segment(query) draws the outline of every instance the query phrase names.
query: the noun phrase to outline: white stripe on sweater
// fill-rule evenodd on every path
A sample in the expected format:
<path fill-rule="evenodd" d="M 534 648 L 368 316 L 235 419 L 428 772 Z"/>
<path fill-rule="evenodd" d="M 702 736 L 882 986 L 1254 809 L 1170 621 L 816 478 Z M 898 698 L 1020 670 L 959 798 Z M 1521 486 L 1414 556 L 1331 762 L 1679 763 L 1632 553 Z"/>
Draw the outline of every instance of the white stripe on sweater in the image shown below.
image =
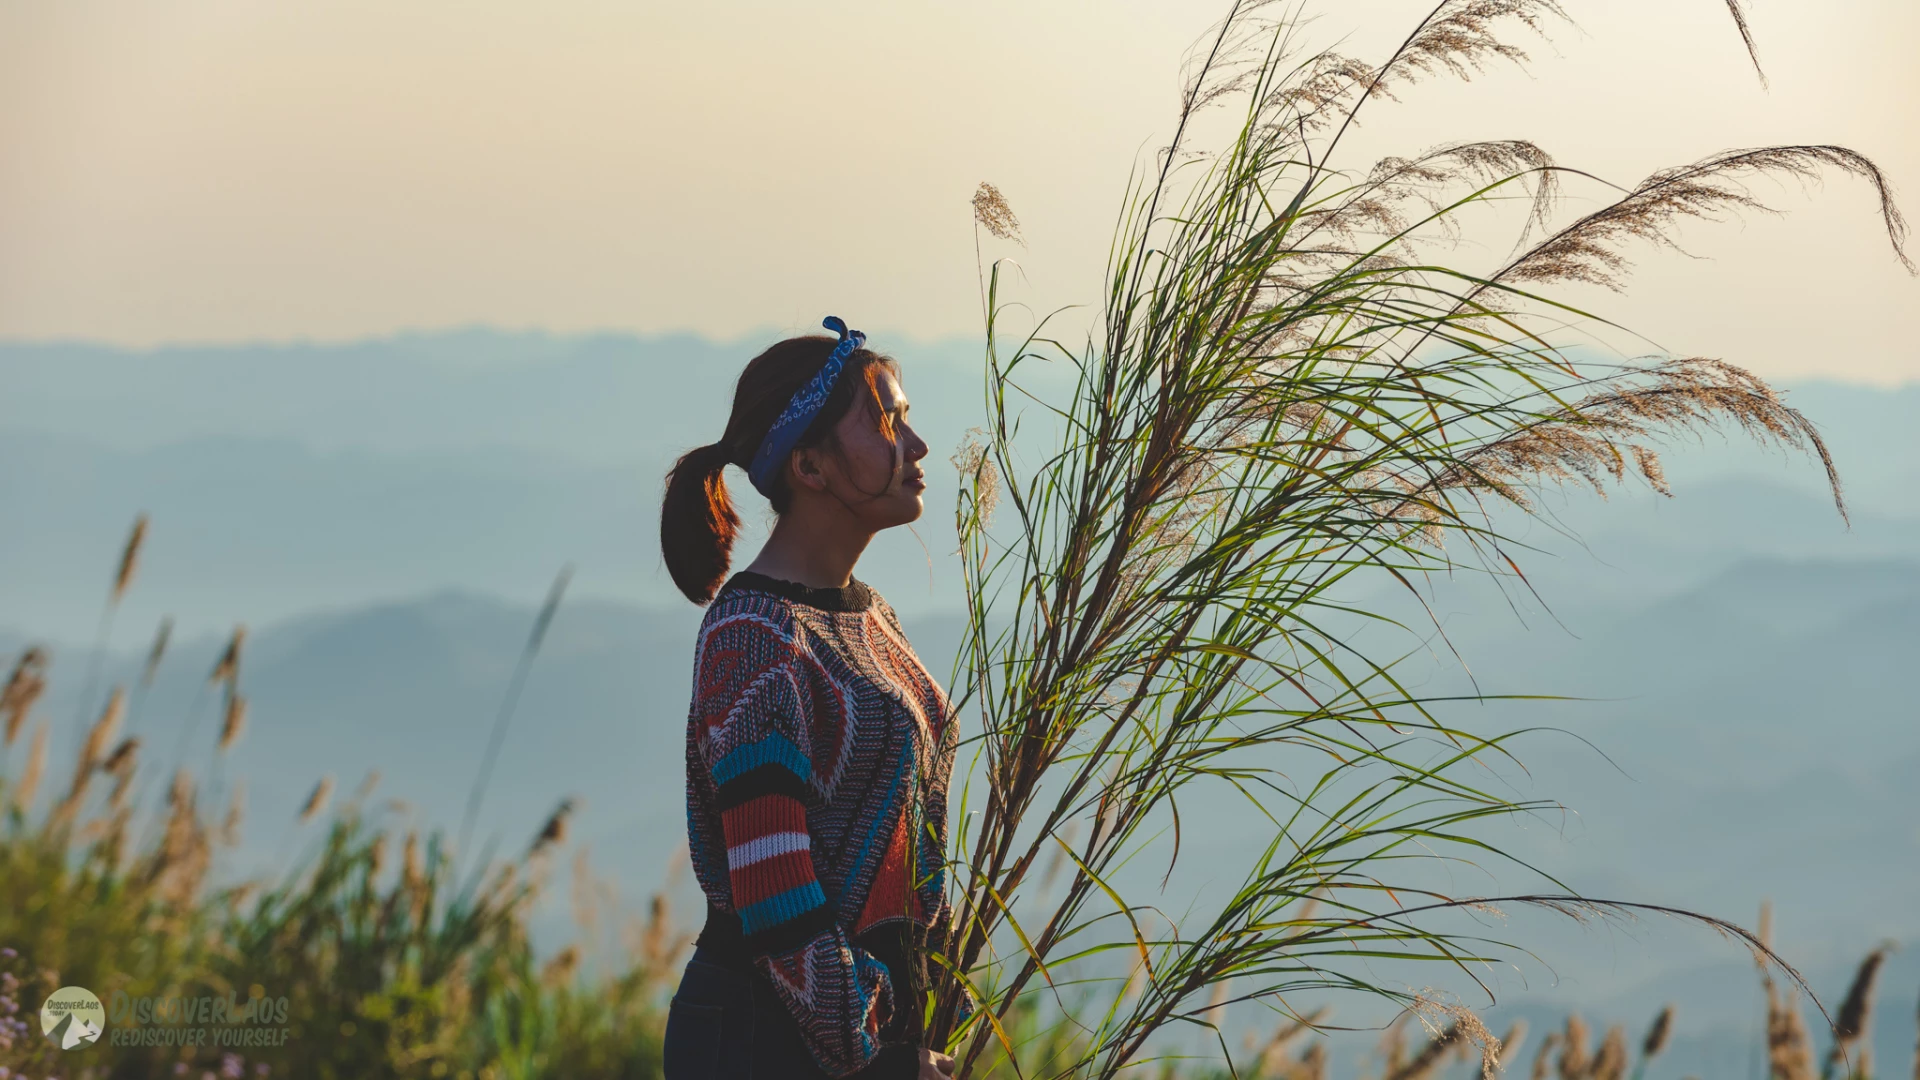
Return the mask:
<path fill-rule="evenodd" d="M 807 833 L 790 831 L 769 834 L 728 848 L 728 864 L 730 869 L 737 869 L 788 852 L 810 850 L 810 838 Z"/>

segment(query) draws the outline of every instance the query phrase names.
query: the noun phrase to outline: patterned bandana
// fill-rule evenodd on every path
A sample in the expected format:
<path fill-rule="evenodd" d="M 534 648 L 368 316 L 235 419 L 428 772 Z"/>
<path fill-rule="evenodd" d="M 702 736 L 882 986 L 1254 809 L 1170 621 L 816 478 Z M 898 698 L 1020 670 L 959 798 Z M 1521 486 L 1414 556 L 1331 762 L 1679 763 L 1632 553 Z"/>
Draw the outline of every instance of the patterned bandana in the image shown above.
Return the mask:
<path fill-rule="evenodd" d="M 786 408 L 775 421 L 760 445 L 748 471 L 752 486 L 771 499 L 774 478 L 800 437 L 809 426 L 835 385 L 846 358 L 865 343 L 866 335 L 860 331 L 850 331 L 842 319 L 829 315 L 822 325 L 840 335 L 840 341 L 821 370 L 797 391 Z"/>

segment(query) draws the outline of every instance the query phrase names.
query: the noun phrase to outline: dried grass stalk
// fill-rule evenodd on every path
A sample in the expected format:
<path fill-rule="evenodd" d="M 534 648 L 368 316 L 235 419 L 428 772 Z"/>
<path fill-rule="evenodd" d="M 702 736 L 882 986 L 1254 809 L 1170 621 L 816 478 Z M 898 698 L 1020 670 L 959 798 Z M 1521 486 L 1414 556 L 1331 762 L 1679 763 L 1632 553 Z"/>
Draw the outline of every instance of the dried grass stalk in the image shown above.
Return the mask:
<path fill-rule="evenodd" d="M 34 736 L 30 745 L 28 760 L 21 777 L 13 793 L 15 804 L 23 814 L 31 805 L 45 773 L 48 759 L 48 727 L 44 722 L 36 726 Z"/>
<path fill-rule="evenodd" d="M 217 748 L 219 753 L 226 753 L 237 740 L 244 728 L 247 712 L 247 700 L 237 693 L 230 693 L 227 698 L 223 726 Z"/>
<path fill-rule="evenodd" d="M 1789 994 L 1779 993 L 1769 977 L 1764 983 L 1768 1001 L 1767 1032 L 1770 1080 L 1813 1080 L 1814 1072 L 1811 1042 L 1796 1000 Z"/>
<path fill-rule="evenodd" d="M 410 924 L 417 927 L 424 925 L 431 897 L 428 874 L 424 864 L 417 830 L 409 829 L 403 846 L 401 876 L 401 890 L 407 901 Z"/>
<path fill-rule="evenodd" d="M 1314 1042 L 1304 1050 L 1294 1068 L 1289 1072 L 1287 1080 L 1325 1080 L 1327 1072 L 1328 1053 L 1324 1043 Z"/>
<path fill-rule="evenodd" d="M 1671 1035 L 1674 1007 L 1671 1003 L 1662 1009 L 1653 1022 L 1643 1040 L 1641 1051 L 1643 1061 L 1650 1061 L 1662 1053 Z"/>
<path fill-rule="evenodd" d="M 403 886 L 410 890 L 424 889 L 426 879 L 417 830 L 409 830 L 403 843 L 402 880 Z"/>
<path fill-rule="evenodd" d="M 123 687 L 116 686 L 100 716 L 91 727 L 76 760 L 74 777 L 68 793 L 54 813 L 57 820 L 68 821 L 77 812 L 86 792 L 92 774 L 104 758 L 116 735 L 125 710 L 125 692 Z"/>
<path fill-rule="evenodd" d="M 169 812 L 160 846 L 153 859 L 148 876 L 158 896 L 165 902 L 181 909 L 193 903 L 211 865 L 211 845 L 197 813 L 195 788 L 189 774 L 183 769 L 176 772 L 169 789 Z"/>
<path fill-rule="evenodd" d="M 237 689 L 237 680 L 243 645 L 248 631 L 244 625 L 236 625 L 228 644 L 210 674 L 209 679 L 211 683 L 226 683 L 230 692 Z"/>
<path fill-rule="evenodd" d="M 138 736 L 132 736 L 123 740 L 107 759 L 102 768 L 107 773 L 116 778 L 110 801 L 112 807 L 117 811 L 124 807 L 130 790 L 131 780 L 137 768 L 137 756 L 142 741 Z"/>
<path fill-rule="evenodd" d="M 22 652 L 0 694 L 0 715 L 4 715 L 4 742 L 0 744 L 9 747 L 13 745 L 33 706 L 44 693 L 47 686 L 45 676 L 48 659 L 44 647 L 32 646 Z"/>
<path fill-rule="evenodd" d="M 1586 283 L 1622 291 L 1631 264 L 1621 249 L 1632 240 L 1681 252 L 1675 228 L 1686 219 L 1716 220 L 1721 213 L 1742 210 L 1773 214 L 1779 212 L 1751 195 L 1745 184 L 1762 176 L 1787 176 L 1808 183 L 1817 181 L 1824 169 L 1834 169 L 1869 182 L 1878 197 L 1882 222 L 1897 259 L 1911 272 L 1915 267 L 1904 248 L 1908 227 L 1894 200 L 1890 184 L 1876 163 L 1849 148 L 1827 145 L 1764 147 L 1723 152 L 1694 163 L 1653 173 L 1618 201 L 1559 230 L 1491 276 L 1491 281 L 1505 283 Z"/>
<path fill-rule="evenodd" d="M 141 682 L 141 686 L 150 686 L 169 644 L 174 621 L 170 615 L 161 619 L 144 665 Z"/>
<path fill-rule="evenodd" d="M 673 959 L 685 942 L 685 936 L 675 937 L 668 898 L 664 892 L 656 892 L 650 897 L 648 915 L 642 926 L 637 953 L 641 964 L 647 971 L 664 973 L 671 967 Z"/>
<path fill-rule="evenodd" d="M 299 823 L 306 824 L 323 811 L 331 796 L 334 784 L 334 778 L 329 774 L 320 779 L 304 804 L 298 816 Z"/>
<path fill-rule="evenodd" d="M 588 848 L 584 845 L 576 849 L 573 861 L 569 890 L 569 900 L 572 910 L 574 923 L 584 934 L 590 937 L 598 932 L 601 924 L 601 907 L 598 883 L 592 871 Z"/>
<path fill-rule="evenodd" d="M 1015 241 L 1024 245 L 1017 216 L 998 189 L 990 183 L 982 181 L 972 199 L 975 221 L 997 238 Z"/>
<path fill-rule="evenodd" d="M 1627 1040 L 1624 1028 L 1617 1024 L 1609 1026 L 1593 1062 L 1589 1075 L 1595 1080 L 1624 1080 L 1628 1066 Z"/>
<path fill-rule="evenodd" d="M 1558 1032 L 1549 1032 L 1538 1049 L 1531 1069 L 1530 1080 L 1548 1080 L 1553 1051 L 1562 1043 L 1564 1037 Z"/>
<path fill-rule="evenodd" d="M 1867 1031 L 1877 977 L 1890 951 L 1886 945 L 1870 951 L 1860 965 L 1833 1024 L 1833 1041 L 1823 1075 L 1870 1075 L 1866 1059 L 1867 1048 L 1864 1037 Z M 1857 1047 L 1862 1058 L 1856 1068 L 1846 1069 L 1848 1058 Z"/>
<path fill-rule="evenodd" d="M 549 817 L 528 850 L 528 858 L 537 857 L 556 847 L 565 843 L 569 820 L 576 806 L 576 801 L 570 797 L 561 800 Z"/>
<path fill-rule="evenodd" d="M 1483 1052 L 1482 1069 L 1483 1076 L 1489 1076 L 1503 1070 L 1502 1060 L 1512 1060 L 1524 1044 L 1529 1028 L 1525 1020 L 1516 1020 L 1503 1037 L 1498 1042 L 1499 1052 L 1494 1060 L 1489 1061 Z"/>
<path fill-rule="evenodd" d="M 1431 1075 L 1441 1062 L 1445 1053 L 1462 1039 L 1462 1030 L 1459 1023 L 1455 1022 L 1430 1038 L 1423 1047 L 1405 1062 L 1385 1072 L 1383 1080 L 1423 1080 Z"/>
<path fill-rule="evenodd" d="M 1449 491 L 1489 491 L 1525 510 L 1534 506 L 1529 488 L 1540 483 L 1582 482 L 1604 497 L 1608 478 L 1619 482 L 1630 466 L 1658 491 L 1670 495 L 1657 456 L 1644 442 L 1674 431 L 1709 428 L 1728 421 L 1754 437 L 1813 454 L 1823 465 L 1838 512 L 1847 518 L 1840 480 L 1829 450 L 1810 419 L 1784 402 L 1778 392 L 1755 375 L 1730 363 L 1707 358 L 1682 358 L 1651 365 L 1638 385 L 1614 386 L 1562 408 L 1548 411 L 1537 421 L 1460 456 L 1455 465 L 1421 483 L 1407 485 L 1409 496 L 1393 504 L 1390 513 L 1413 520 L 1421 508 Z"/>
<path fill-rule="evenodd" d="M 540 976 L 542 984 L 550 989 L 556 989 L 571 983 L 577 973 L 581 958 L 581 951 L 577 945 L 569 944 L 554 956 L 543 968 Z"/>
<path fill-rule="evenodd" d="M 1477 1013 L 1470 1009 L 1417 996 L 1412 1007 L 1431 1031 L 1434 1025 L 1427 1015 L 1432 1013 L 1450 1018 L 1451 1023 L 1432 1039 L 1415 1061 L 1432 1053 L 1431 1063 L 1424 1068 L 1430 1069 L 1450 1046 L 1475 1047 L 1481 1051 L 1482 1067 L 1482 1080 L 1494 1080 L 1499 1069 L 1502 1052 L 1501 1042 L 1487 1029 Z"/>
<path fill-rule="evenodd" d="M 111 595 L 111 601 L 117 604 L 124 595 L 131 583 L 137 566 L 138 557 L 146 535 L 148 526 L 148 516 L 143 512 L 138 515 L 120 558 Z"/>
<path fill-rule="evenodd" d="M 1220 979 L 1212 984 L 1207 1007 L 1203 1015 L 1207 1023 L 1212 1025 L 1217 1029 L 1224 1025 L 1226 1012 L 1225 1003 L 1229 995 L 1232 979 Z"/>
<path fill-rule="evenodd" d="M 1000 484 L 997 464 L 987 455 L 985 446 L 980 441 L 981 429 L 976 427 L 968 430 L 960 447 L 950 459 L 962 483 L 971 485 L 971 493 L 982 528 L 990 525 L 993 513 L 998 504 Z"/>
<path fill-rule="evenodd" d="M 1287 1047 L 1321 1020 L 1327 1010 L 1323 1008 L 1304 1018 L 1291 1018 L 1280 1023 L 1259 1049 L 1253 1060 L 1252 1071 L 1259 1076 L 1291 1072 L 1294 1064 L 1286 1060 Z M 1247 1050 L 1253 1050 L 1257 1036 L 1250 1029 L 1245 1036 Z"/>
<path fill-rule="evenodd" d="M 1570 1014 L 1566 1022 L 1558 1068 L 1559 1080 L 1587 1080 L 1591 1075 L 1595 1058 L 1588 1046 L 1590 1031 L 1583 1019 L 1576 1014 Z"/>
<path fill-rule="evenodd" d="M 1751 62 L 1763 87 L 1768 86 L 1768 79 L 1761 67 L 1757 52 L 1757 46 L 1746 17 L 1743 0 L 1726 0 L 1727 6 L 1745 46 Z"/>
<path fill-rule="evenodd" d="M 245 809 L 245 784 L 236 783 L 233 790 L 226 815 L 221 826 L 220 839 L 223 845 L 231 848 L 239 845 Z"/>

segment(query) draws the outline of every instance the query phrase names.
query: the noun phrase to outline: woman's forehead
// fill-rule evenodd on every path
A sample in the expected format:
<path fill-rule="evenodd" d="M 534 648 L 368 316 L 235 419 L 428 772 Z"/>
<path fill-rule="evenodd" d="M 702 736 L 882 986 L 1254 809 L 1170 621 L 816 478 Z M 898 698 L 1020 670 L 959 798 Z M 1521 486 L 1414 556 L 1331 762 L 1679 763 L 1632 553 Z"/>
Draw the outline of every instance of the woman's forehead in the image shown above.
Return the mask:
<path fill-rule="evenodd" d="M 907 403 L 907 397 L 896 374 L 885 365 L 877 365 L 874 370 L 874 382 L 880 406 L 888 409 Z"/>

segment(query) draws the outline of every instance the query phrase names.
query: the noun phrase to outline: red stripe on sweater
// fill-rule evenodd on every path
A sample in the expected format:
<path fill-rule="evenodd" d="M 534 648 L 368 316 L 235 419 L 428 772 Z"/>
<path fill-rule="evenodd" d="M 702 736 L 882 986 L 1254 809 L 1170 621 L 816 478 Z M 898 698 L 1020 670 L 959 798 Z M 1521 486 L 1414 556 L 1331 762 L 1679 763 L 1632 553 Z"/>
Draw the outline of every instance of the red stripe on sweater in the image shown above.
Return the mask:
<path fill-rule="evenodd" d="M 741 868 L 731 873 L 730 882 L 736 907 L 745 907 L 816 880 L 811 854 L 805 850 L 781 854 Z"/>
<path fill-rule="evenodd" d="M 805 805 L 791 796 L 780 794 L 766 794 L 720 813 L 726 845 L 732 847 L 775 833 L 784 832 L 808 832 Z"/>
<path fill-rule="evenodd" d="M 859 933 L 879 920 L 910 914 L 917 918 L 922 914 L 917 896 L 911 893 L 906 861 L 907 828 L 904 816 L 896 825 L 881 865 L 872 883 L 863 909 L 855 924 L 854 933 Z"/>

